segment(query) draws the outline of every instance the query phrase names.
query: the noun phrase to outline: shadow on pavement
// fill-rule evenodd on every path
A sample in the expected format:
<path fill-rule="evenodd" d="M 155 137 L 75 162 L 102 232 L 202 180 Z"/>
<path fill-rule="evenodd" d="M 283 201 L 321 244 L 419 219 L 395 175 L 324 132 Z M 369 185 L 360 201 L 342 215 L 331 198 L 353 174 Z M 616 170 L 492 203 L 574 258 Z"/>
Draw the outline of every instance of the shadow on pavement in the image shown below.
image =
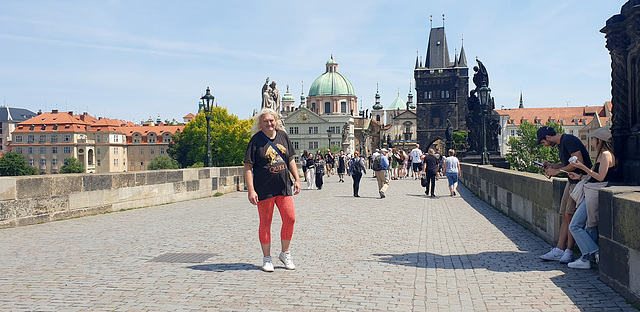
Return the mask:
<path fill-rule="evenodd" d="M 242 263 L 222 263 L 218 264 L 214 264 L 198 265 L 186 267 L 189 269 L 204 271 L 208 271 L 221 272 L 229 271 L 252 270 L 261 270 L 262 268 L 258 266 L 252 264 Z"/>

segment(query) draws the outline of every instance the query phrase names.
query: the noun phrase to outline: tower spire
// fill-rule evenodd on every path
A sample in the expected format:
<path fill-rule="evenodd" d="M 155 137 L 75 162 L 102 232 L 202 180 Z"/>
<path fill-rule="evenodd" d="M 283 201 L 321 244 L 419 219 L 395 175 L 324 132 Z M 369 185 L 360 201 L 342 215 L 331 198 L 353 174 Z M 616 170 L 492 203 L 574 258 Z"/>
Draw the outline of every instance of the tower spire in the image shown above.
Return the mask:
<path fill-rule="evenodd" d="M 524 108 L 523 102 L 523 98 L 522 91 L 521 89 L 520 97 L 519 108 Z"/>

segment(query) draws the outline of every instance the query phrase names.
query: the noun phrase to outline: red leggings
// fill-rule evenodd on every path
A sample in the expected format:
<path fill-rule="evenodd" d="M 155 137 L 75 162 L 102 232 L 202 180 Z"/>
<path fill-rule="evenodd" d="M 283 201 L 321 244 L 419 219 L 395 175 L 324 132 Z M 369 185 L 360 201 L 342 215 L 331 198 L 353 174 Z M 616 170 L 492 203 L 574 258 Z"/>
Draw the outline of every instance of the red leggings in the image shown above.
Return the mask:
<path fill-rule="evenodd" d="M 277 196 L 260 201 L 257 203 L 260 220 L 259 233 L 259 239 L 261 244 L 269 244 L 271 241 L 271 226 L 274 208 L 274 203 L 278 208 L 282 219 L 281 240 L 291 240 L 293 233 L 295 218 L 295 212 L 293 196 Z"/>

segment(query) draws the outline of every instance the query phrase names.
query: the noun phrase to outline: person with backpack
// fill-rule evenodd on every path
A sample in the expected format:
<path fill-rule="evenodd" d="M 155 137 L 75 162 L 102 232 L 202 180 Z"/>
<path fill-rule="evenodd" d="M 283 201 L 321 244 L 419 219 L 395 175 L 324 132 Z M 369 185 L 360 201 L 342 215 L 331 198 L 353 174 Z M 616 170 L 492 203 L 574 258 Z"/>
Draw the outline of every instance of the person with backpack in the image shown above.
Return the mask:
<path fill-rule="evenodd" d="M 380 155 L 379 153 L 373 160 L 372 168 L 374 171 L 376 179 L 377 179 L 380 198 L 385 198 L 385 193 L 389 186 L 389 178 L 387 170 L 389 168 L 389 164 L 387 156 L 387 149 L 383 148 Z"/>
<path fill-rule="evenodd" d="M 366 173 L 366 169 L 364 159 L 360 155 L 358 151 L 354 151 L 354 156 L 349 162 L 349 166 L 348 175 L 352 176 L 353 182 L 353 191 L 354 197 L 360 197 L 358 193 L 359 191 L 359 187 L 362 176 Z"/>

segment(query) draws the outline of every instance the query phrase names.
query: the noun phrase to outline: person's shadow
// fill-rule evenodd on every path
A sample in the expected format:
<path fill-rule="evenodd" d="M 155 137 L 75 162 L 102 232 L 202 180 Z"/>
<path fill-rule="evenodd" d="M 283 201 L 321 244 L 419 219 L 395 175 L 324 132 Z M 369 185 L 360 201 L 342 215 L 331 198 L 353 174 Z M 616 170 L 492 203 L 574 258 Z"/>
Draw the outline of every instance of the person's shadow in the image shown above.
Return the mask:
<path fill-rule="evenodd" d="M 187 267 L 188 269 L 204 271 L 220 272 L 231 271 L 254 270 L 261 270 L 262 268 L 258 266 L 252 264 L 244 263 L 219 263 L 215 264 L 210 264 L 196 265 Z"/>

